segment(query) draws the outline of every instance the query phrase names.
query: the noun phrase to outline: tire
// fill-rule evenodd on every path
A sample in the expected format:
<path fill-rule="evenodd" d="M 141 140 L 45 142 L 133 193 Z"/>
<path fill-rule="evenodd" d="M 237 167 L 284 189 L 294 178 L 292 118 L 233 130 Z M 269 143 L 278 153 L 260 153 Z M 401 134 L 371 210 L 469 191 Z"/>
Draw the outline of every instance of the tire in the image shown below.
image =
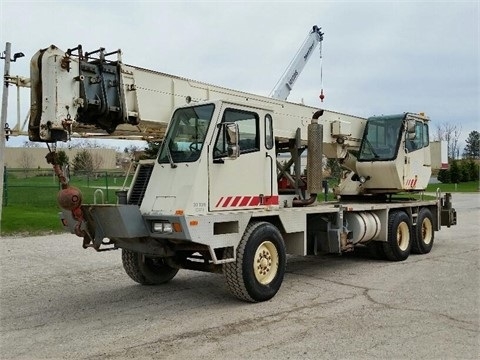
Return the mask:
<path fill-rule="evenodd" d="M 388 235 L 387 242 L 383 243 L 383 248 L 387 259 L 391 261 L 402 261 L 408 258 L 412 245 L 413 240 L 411 220 L 407 214 L 403 211 L 391 211 L 389 215 L 388 224 Z"/>
<path fill-rule="evenodd" d="M 414 240 L 412 244 L 412 253 L 419 254 L 426 254 L 430 252 L 433 246 L 434 238 L 433 217 L 431 211 L 427 208 L 422 208 L 419 212 L 417 218 L 417 223 L 414 229 Z"/>
<path fill-rule="evenodd" d="M 178 271 L 178 269 L 170 267 L 160 258 L 153 258 L 147 257 L 142 254 L 128 250 L 122 249 L 122 260 L 123 266 L 128 276 L 136 282 L 143 285 L 156 285 L 165 283 L 174 278 Z"/>
<path fill-rule="evenodd" d="M 267 222 L 253 222 L 248 225 L 244 234 L 236 250 L 236 261 L 224 264 L 223 269 L 228 287 L 232 294 L 239 299 L 250 302 L 257 302 L 266 301 L 274 297 L 280 288 L 284 277 L 286 266 L 286 253 L 284 241 L 278 229 L 273 225 Z"/>

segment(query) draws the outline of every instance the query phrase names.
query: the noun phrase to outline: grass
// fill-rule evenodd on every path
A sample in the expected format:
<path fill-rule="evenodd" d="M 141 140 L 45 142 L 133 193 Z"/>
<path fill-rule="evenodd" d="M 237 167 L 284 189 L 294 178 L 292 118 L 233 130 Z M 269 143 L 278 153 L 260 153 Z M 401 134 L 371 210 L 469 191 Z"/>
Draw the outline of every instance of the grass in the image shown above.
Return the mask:
<path fill-rule="evenodd" d="M 28 176 L 24 173 L 10 171 L 5 183 L 4 204 L 2 212 L 0 235 L 24 234 L 33 235 L 64 232 L 58 214 L 61 210 L 57 204 L 57 195 L 60 188 L 57 178 L 50 176 Z M 95 190 L 101 189 L 103 193 L 103 202 L 113 204 L 117 199 L 115 193 L 123 184 L 124 178 L 115 173 L 115 176 L 100 176 L 96 178 L 83 176 L 71 179 L 70 183 L 81 190 L 83 198 L 83 203 L 95 203 Z M 102 202 L 102 196 L 97 193 L 96 200 L 97 204 Z"/>
<path fill-rule="evenodd" d="M 442 184 L 444 183 L 436 184 L 429 184 L 426 191 L 429 192 L 435 192 L 439 188 L 442 193 L 451 192 L 479 192 L 480 190 L 480 182 L 476 181 L 470 181 L 472 182 L 468 182 L 456 184 Z"/>
<path fill-rule="evenodd" d="M 10 205 L 2 208 L 1 236 L 16 234 L 25 234 L 30 236 L 51 233 L 61 233 L 63 230 L 58 214 L 59 210 L 57 206 L 53 207 L 32 207 L 20 205 Z"/>
<path fill-rule="evenodd" d="M 58 214 L 60 210 L 57 204 L 57 194 L 59 190 L 58 181 L 50 176 L 39 176 L 23 178 L 12 176 L 7 179 L 8 189 L 7 196 L 3 195 L 8 205 L 3 207 L 0 232 L 1 236 L 16 234 L 24 234 L 33 235 L 64 232 Z M 97 188 L 101 188 L 104 193 L 104 203 L 116 203 L 115 191 L 123 185 L 123 178 L 117 177 L 115 181 L 110 178 L 100 177 L 96 179 L 82 177 L 74 179 L 70 182 L 82 191 L 83 197 L 83 203 L 94 203 L 94 193 Z M 475 181 L 457 184 L 430 184 L 425 192 L 435 192 L 439 187 L 442 193 L 449 192 L 479 192 L 479 182 Z M 329 194 L 328 201 L 333 200 L 333 195 Z M 98 194 L 96 202 L 101 202 L 101 198 Z M 319 196 L 319 200 L 323 202 L 323 194 Z"/>

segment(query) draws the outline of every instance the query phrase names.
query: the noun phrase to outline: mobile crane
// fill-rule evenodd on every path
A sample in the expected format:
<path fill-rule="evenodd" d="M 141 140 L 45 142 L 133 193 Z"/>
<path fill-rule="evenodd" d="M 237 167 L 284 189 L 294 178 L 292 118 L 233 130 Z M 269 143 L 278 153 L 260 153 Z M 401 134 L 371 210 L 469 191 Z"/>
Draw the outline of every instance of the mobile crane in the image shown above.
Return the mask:
<path fill-rule="evenodd" d="M 123 64 L 119 52 L 105 53 L 104 49 L 84 54 L 81 45 L 64 53 L 53 45 L 34 54 L 31 63 L 31 114 L 29 126 L 29 140 L 51 143 L 67 140 L 73 131 L 97 129 L 119 137 L 134 133 L 164 138 L 156 160 L 139 162 L 129 191 L 119 194 L 118 204 L 82 204 L 81 193 L 60 177 L 63 189 L 59 192 L 59 203 L 62 208 L 61 218 L 66 230 L 83 237 L 83 247 L 99 251 L 121 249 L 124 269 L 133 280 L 141 284 L 161 284 L 171 280 L 180 268 L 223 273 L 233 295 L 242 300 L 256 302 L 270 300 L 278 291 L 283 281 L 287 254 L 308 255 L 322 252 L 339 254 L 353 250 L 358 245 L 370 246 L 391 261 L 403 261 L 412 252 L 426 254 L 432 249 L 435 231 L 456 224 L 456 213 L 452 206 L 450 194 L 430 200 L 411 200 L 394 194 L 422 192 L 425 188 L 431 173 L 428 133 L 429 118 L 422 114 L 407 113 L 372 117 L 367 119 L 224 88 Z M 318 198 L 322 191 L 322 156 L 339 159 L 346 170 L 344 177 L 335 191 L 338 200 L 319 203 Z M 300 154 L 307 152 L 306 183 L 300 171 Z M 276 157 L 284 152 L 291 158 L 283 164 Z M 53 151 L 48 160 L 57 166 Z M 285 178 L 290 186 L 280 185 Z"/>

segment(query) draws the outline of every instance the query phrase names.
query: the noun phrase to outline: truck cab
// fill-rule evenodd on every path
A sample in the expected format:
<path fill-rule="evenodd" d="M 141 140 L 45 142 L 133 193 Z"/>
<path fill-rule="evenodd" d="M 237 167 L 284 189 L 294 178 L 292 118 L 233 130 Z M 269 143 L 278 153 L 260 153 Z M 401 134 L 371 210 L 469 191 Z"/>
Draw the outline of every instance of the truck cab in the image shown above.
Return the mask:
<path fill-rule="evenodd" d="M 175 110 L 153 170 L 152 177 L 157 180 L 150 183 L 141 206 L 141 213 L 171 213 L 180 212 L 191 215 L 199 215 L 221 210 L 250 209 L 278 206 L 278 196 L 276 196 L 276 182 L 272 182 L 274 170 L 272 160 L 275 156 L 273 141 L 272 112 L 265 109 L 247 107 L 230 102 L 214 101 L 182 107 Z M 236 136 L 235 143 L 229 139 Z"/>

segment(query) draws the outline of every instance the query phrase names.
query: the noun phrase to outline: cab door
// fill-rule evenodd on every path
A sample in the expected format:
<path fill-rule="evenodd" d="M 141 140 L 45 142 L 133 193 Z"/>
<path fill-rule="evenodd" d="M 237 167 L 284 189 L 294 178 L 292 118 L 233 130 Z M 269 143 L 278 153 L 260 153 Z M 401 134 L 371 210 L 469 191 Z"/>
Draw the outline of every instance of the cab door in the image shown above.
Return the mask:
<path fill-rule="evenodd" d="M 405 166 L 403 167 L 404 173 L 404 190 L 423 189 L 428 185 L 428 183 L 431 173 L 431 161 L 428 134 L 428 125 L 418 120 L 415 123 L 415 135 L 411 138 L 407 137 L 405 141 Z"/>
<path fill-rule="evenodd" d="M 225 126 L 218 125 L 209 148 L 209 211 L 252 209 L 278 205 L 278 196 L 274 195 L 274 190 L 273 177 L 274 167 L 273 163 L 274 155 L 271 116 L 267 116 L 265 111 L 228 104 L 223 104 L 221 123 L 236 123 L 238 127 L 239 156 L 233 159 L 228 156 L 227 132 Z M 268 135 L 265 131 L 266 122 L 268 124 Z M 270 118 L 269 123 L 264 119 Z"/>

